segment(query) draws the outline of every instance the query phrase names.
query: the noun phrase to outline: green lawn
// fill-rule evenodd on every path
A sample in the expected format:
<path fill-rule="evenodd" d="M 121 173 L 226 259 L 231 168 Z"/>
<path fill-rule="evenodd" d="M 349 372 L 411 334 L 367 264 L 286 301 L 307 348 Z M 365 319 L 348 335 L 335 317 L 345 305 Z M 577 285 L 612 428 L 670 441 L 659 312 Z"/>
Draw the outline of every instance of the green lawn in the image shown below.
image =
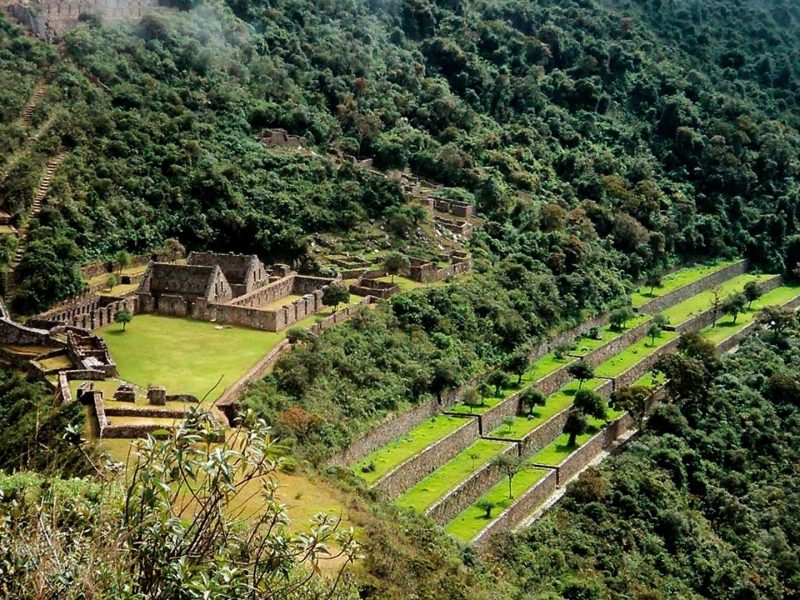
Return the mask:
<path fill-rule="evenodd" d="M 452 489 L 490 461 L 512 444 L 481 439 L 470 446 L 430 475 L 408 490 L 398 498 L 397 503 L 401 506 L 412 508 L 420 512 L 425 510 Z"/>
<path fill-rule="evenodd" d="M 713 303 L 713 295 L 712 290 L 707 290 L 667 309 L 662 313 L 669 321 L 671 325 L 676 326 L 709 309 Z M 747 274 L 743 274 L 729 280 L 719 286 L 722 293 L 720 300 L 724 301 L 725 298 L 733 293 L 742 291 L 746 283 L 750 281 L 756 281 L 760 282 L 772 277 L 772 275 L 765 274 L 761 275 Z"/>
<path fill-rule="evenodd" d="M 485 527 L 495 519 L 522 494 L 548 474 L 548 470 L 533 468 L 524 468 L 512 480 L 512 498 L 509 497 L 508 481 L 505 477 L 493 487 L 476 502 L 458 515 L 446 525 L 445 530 L 454 537 L 466 543 L 470 541 Z M 493 502 L 495 505 L 490 518 L 486 518 L 486 510 L 477 507 L 483 501 Z"/>
<path fill-rule="evenodd" d="M 221 328 L 213 323 L 155 315 L 143 314 L 135 316 L 124 333 L 117 323 L 102 328 L 96 332 L 103 336 L 118 367 L 120 378 L 143 387 L 153 384 L 165 386 L 170 394 L 185 393 L 202 398 L 222 378 L 219 386 L 209 395 L 207 402 L 215 400 L 231 385 L 243 375 L 285 335 L 237 327 L 225 326 Z"/>
<path fill-rule="evenodd" d="M 729 315 L 719 320 L 715 327 L 709 327 L 703 330 L 702 335 L 714 344 L 718 344 L 742 329 L 754 319 L 758 311 L 766 306 L 786 304 L 800 294 L 800 284 L 787 284 L 770 291 L 757 300 L 753 302 L 751 309 L 739 315 L 735 324 Z"/>
<path fill-rule="evenodd" d="M 651 344 L 651 338 L 646 337 L 631 345 L 621 352 L 601 364 L 595 369 L 595 373 L 600 376 L 607 377 L 616 377 L 623 373 L 664 345 L 677 336 L 675 332 L 662 331 L 660 337 L 656 337 Z"/>
<path fill-rule="evenodd" d="M 510 384 L 491 396 L 485 398 L 482 406 L 471 408 L 463 404 L 454 405 L 449 411 L 461 414 L 482 414 L 495 406 L 524 387 L 529 386 L 557 370 L 577 360 L 569 355 L 558 359 L 553 351 L 533 362 L 523 376 L 520 384 L 518 385 L 516 376 L 510 375 Z M 635 317 L 629 321 L 626 328 L 622 330 L 613 329 L 610 325 L 600 328 L 600 337 L 596 339 L 583 337 L 576 341 L 576 347 L 568 353 L 575 356 L 584 356 L 618 337 L 627 331 L 650 319 L 648 314 Z"/>
<path fill-rule="evenodd" d="M 516 416 L 513 423 L 508 425 L 503 424 L 490 433 L 490 436 L 516 440 L 520 439 L 553 416 L 572 404 L 574 396 L 579 388 L 579 382 L 573 380 L 547 398 L 545 406 L 535 408 L 531 415 Z M 583 389 L 595 389 L 604 383 L 604 380 L 594 379 L 583 383 Z"/>
<path fill-rule="evenodd" d="M 663 373 L 653 374 L 650 370 L 647 373 L 633 384 L 633 386 L 650 387 L 657 387 L 662 386 L 665 380 Z"/>
<path fill-rule="evenodd" d="M 467 423 L 467 419 L 443 415 L 439 415 L 427 420 L 413 428 L 403 436 L 369 454 L 353 466 L 353 470 L 366 481 L 371 484 L 376 481 L 391 470 L 427 447 Z M 368 465 L 374 465 L 374 470 L 368 471 L 361 470 Z"/>
<path fill-rule="evenodd" d="M 697 265 L 681 269 L 667 275 L 662 280 L 662 286 L 654 288 L 652 295 L 649 288 L 641 286 L 631 297 L 633 307 L 639 307 L 654 299 L 665 295 L 694 282 L 712 273 L 722 269 L 736 262 L 734 259 L 727 261 L 722 261 L 711 264 Z"/>

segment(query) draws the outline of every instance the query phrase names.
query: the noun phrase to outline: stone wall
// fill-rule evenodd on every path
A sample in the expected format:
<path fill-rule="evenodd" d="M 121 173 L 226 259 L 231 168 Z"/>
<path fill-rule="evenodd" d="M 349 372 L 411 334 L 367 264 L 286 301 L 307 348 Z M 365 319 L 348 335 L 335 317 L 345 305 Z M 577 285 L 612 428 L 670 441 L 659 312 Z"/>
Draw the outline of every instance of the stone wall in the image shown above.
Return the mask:
<path fill-rule="evenodd" d="M 426 510 L 426 515 L 439 525 L 444 525 L 468 507 L 504 477 L 503 469 L 495 464 L 492 460 L 480 468 Z M 518 444 L 512 444 L 499 455 L 509 455 L 514 456 L 518 455 Z"/>
<path fill-rule="evenodd" d="M 60 345 L 49 337 L 49 332 L 45 330 L 30 328 L 5 318 L 0 318 L 0 344 L 7 345 L 29 345 L 55 347 Z"/>
<path fill-rule="evenodd" d="M 585 360 L 594 367 L 604 362 L 629 345 L 641 339 L 645 336 L 649 323 L 648 321 L 628 330 L 619 336 L 586 355 Z M 513 416 L 520 412 L 520 396 L 525 392 L 524 388 L 516 392 L 481 416 L 481 432 L 485 435 L 500 426 L 506 417 Z M 562 387 L 572 379 L 568 372 L 568 364 L 533 384 L 546 395 L 550 395 Z"/>
<path fill-rule="evenodd" d="M 93 330 L 114 322 L 114 317 L 116 313 L 124 309 L 136 314 L 138 306 L 137 298 L 132 296 L 120 298 L 91 296 L 79 299 L 73 302 L 42 314 L 37 317 L 38 320 L 55 322 L 88 330 Z"/>
<path fill-rule="evenodd" d="M 713 324 L 715 321 L 714 309 L 712 307 L 690 318 L 674 327 L 674 330 L 679 333 L 683 333 L 687 331 L 698 331 Z M 777 275 L 759 284 L 764 293 L 766 293 L 782 285 L 783 279 L 782 275 Z M 717 320 L 721 319 L 724 315 L 721 305 L 716 314 Z M 721 302 L 724 302 L 725 298 L 720 298 Z"/>
<path fill-rule="evenodd" d="M 475 215 L 475 207 L 469 204 L 457 201 L 433 197 L 433 208 L 438 211 L 448 213 L 464 219 Z"/>
<path fill-rule="evenodd" d="M 78 25 L 80 14 L 93 14 L 100 15 L 105 22 L 110 22 L 127 19 L 139 19 L 155 10 L 158 5 L 157 0 L 42 0 L 29 6 L 18 4 L 14 5 L 14 15 L 30 26 L 29 19 L 33 18 L 37 26 L 33 28 L 35 34 L 44 37 L 62 34 Z M 26 13 L 30 15 L 28 20 L 23 18 Z"/>
<path fill-rule="evenodd" d="M 716 272 L 710 274 L 703 278 L 663 296 L 653 299 L 639 308 L 639 312 L 654 314 L 658 313 L 673 305 L 677 304 L 702 291 L 710 288 L 747 271 L 749 264 L 747 260 L 742 260 Z"/>
<path fill-rule="evenodd" d="M 356 284 L 351 285 L 349 289 L 350 293 L 360 296 L 373 296 L 382 299 L 386 299 L 399 292 L 399 287 L 395 284 L 374 279 L 369 279 L 364 277 Z"/>
<path fill-rule="evenodd" d="M 266 306 L 275 302 L 280 299 L 293 293 L 295 274 L 290 275 L 279 279 L 240 297 L 234 299 L 227 305 L 256 308 Z"/>
<path fill-rule="evenodd" d="M 479 548 L 484 548 L 490 539 L 519 522 L 543 503 L 556 492 L 558 486 L 556 471 L 552 470 L 524 493 L 494 520 L 489 523 L 471 542 Z"/>
<path fill-rule="evenodd" d="M 389 499 L 393 499 L 447 462 L 479 438 L 478 420 L 474 418 L 464 418 L 465 423 L 452 433 L 442 438 L 407 460 L 382 477 L 373 485 L 373 489 L 377 490 Z"/>
<path fill-rule="evenodd" d="M 282 331 L 293 324 L 317 313 L 326 307 L 322 302 L 323 290 L 317 290 L 313 293 L 308 294 L 297 300 L 292 301 L 277 309 L 261 309 L 229 304 L 213 306 L 214 318 L 218 323 L 238 325 L 273 332 Z"/>
<path fill-rule="evenodd" d="M 88 264 L 81 267 L 81 273 L 84 279 L 89 280 L 102 275 L 109 275 L 117 273 L 117 265 L 115 261 L 111 260 L 106 260 Z M 155 254 L 144 254 L 131 256 L 131 262 L 126 268 L 140 267 L 147 266 L 149 262 L 155 258 Z"/>

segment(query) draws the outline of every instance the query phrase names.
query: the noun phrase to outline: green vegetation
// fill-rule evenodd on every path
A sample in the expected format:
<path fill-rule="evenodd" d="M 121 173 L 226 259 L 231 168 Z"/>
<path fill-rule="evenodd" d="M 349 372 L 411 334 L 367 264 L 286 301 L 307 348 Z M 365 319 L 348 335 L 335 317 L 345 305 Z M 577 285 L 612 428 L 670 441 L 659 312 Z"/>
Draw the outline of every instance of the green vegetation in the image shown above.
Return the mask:
<path fill-rule="evenodd" d="M 655 298 L 664 296 L 678 289 L 701 279 L 736 262 L 732 260 L 724 260 L 708 264 L 700 264 L 690 267 L 682 268 L 666 275 L 661 278 L 661 284 L 654 287 L 652 295 L 650 289 L 645 285 L 636 291 L 631 296 L 631 302 L 633 307 L 637 308 L 649 302 Z"/>
<path fill-rule="evenodd" d="M 510 570 L 509 575 L 523 597 L 636 597 L 644 590 L 668 590 L 673 597 L 766 598 L 795 593 L 800 572 L 795 551 L 800 493 L 796 475 L 786 465 L 797 464 L 800 430 L 790 424 L 798 419 L 797 393 L 800 383 L 796 354 L 800 341 L 794 332 L 748 338 L 738 352 L 725 358 L 721 366 L 704 362 L 700 396 L 670 395 L 668 403 L 659 407 L 634 445 L 584 473 L 556 508 L 526 530 L 493 549 L 493 563 Z"/>
<path fill-rule="evenodd" d="M 675 333 L 665 331 L 651 343 L 651 339 L 646 337 L 625 348 L 625 349 L 608 360 L 599 365 L 595 370 L 596 376 L 611 377 L 615 377 L 625 372 L 642 360 L 647 356 L 666 344 L 676 337 Z"/>
<path fill-rule="evenodd" d="M 782 306 L 800 295 L 800 284 L 782 285 L 764 294 L 752 302 L 751 307 L 745 310 L 734 323 L 733 318 L 723 318 L 713 327 L 706 328 L 702 333 L 704 338 L 716 344 L 721 342 L 741 330 L 754 320 L 759 310 L 765 307 L 774 305 Z"/>
<path fill-rule="evenodd" d="M 715 288 L 709 289 L 665 310 L 662 314 L 667 318 L 670 325 L 676 326 L 703 312 L 712 308 L 715 300 L 715 293 L 719 304 L 719 317 L 723 316 L 722 304 L 727 296 L 736 292 L 740 292 L 749 281 L 762 281 L 769 279 L 772 275 L 759 275 L 743 274 L 728 280 Z"/>
<path fill-rule="evenodd" d="M 479 440 L 473 444 L 401 495 L 396 502 L 399 506 L 411 508 L 422 512 L 481 467 L 488 463 L 510 445 L 506 443 L 488 440 Z"/>
<path fill-rule="evenodd" d="M 201 399 L 207 395 L 207 403 L 215 400 L 273 347 L 283 336 L 279 334 L 192 320 L 154 315 L 137 315 L 125 333 L 119 325 L 111 325 L 97 331 L 106 341 L 119 370 L 120 377 L 140 386 L 163 385 L 172 393 L 192 394 Z"/>
<path fill-rule="evenodd" d="M 355 464 L 353 469 L 369 483 L 374 482 L 394 468 L 424 449 L 467 423 L 464 418 L 439 415 L 425 421 L 409 431 L 402 437 L 365 456 L 362 460 Z"/>
<path fill-rule="evenodd" d="M 503 480 L 494 486 L 475 503 L 448 523 L 445 528 L 446 532 L 462 542 L 468 542 L 472 539 L 486 526 L 521 495 L 545 476 L 549 471 L 526 466 L 515 476 L 512 482 L 512 490 L 513 498 L 509 498 L 507 481 Z M 478 506 L 486 502 L 492 503 L 495 508 L 491 517 L 487 518 L 485 509 Z"/>

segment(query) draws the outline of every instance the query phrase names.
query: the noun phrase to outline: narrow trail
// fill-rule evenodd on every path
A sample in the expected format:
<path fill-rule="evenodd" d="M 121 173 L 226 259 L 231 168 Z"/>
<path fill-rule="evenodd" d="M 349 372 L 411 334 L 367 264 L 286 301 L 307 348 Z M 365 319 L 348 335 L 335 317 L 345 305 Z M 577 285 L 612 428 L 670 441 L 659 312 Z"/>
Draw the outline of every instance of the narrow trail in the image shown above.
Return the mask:
<path fill-rule="evenodd" d="M 0 168 L 0 182 L 4 181 L 20 160 L 29 153 L 32 147 L 52 126 L 58 118 L 56 113 L 50 115 L 46 121 L 40 125 L 38 129 L 29 137 L 28 143 L 12 154 L 10 158 Z"/>
<path fill-rule="evenodd" d="M 49 191 L 52 180 L 57 170 L 66 158 L 67 153 L 62 151 L 50 159 L 46 166 L 42 177 L 34 195 L 33 200 L 24 220 L 18 232 L 18 242 L 16 251 L 14 256 L 10 263 L 7 275 L 6 292 L 7 297 L 11 296 L 10 292 L 13 286 L 14 280 L 14 271 L 20 263 L 27 247 L 27 239 L 28 227 L 32 219 L 41 211 L 43 201 Z"/>

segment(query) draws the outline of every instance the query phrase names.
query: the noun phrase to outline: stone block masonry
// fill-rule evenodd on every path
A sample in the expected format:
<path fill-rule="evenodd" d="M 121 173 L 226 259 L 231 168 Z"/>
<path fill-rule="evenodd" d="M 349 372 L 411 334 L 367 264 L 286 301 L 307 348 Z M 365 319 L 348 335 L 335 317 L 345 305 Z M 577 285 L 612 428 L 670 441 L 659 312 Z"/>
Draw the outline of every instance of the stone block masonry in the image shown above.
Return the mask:
<path fill-rule="evenodd" d="M 721 306 L 719 306 L 716 316 L 713 307 L 678 325 L 674 328 L 676 332 L 681 333 L 700 330 L 711 325 L 715 322 L 715 316 L 717 321 L 724 316 Z M 783 279 L 782 275 L 777 275 L 759 284 L 764 294 L 782 285 Z M 720 302 L 724 302 L 725 298 L 720 298 Z"/>
<path fill-rule="evenodd" d="M 658 313 L 699 293 L 722 283 L 727 280 L 744 273 L 748 270 L 749 264 L 748 260 L 742 260 L 718 271 L 712 273 L 694 282 L 680 288 L 670 293 L 652 300 L 639 308 L 639 312 L 654 314 Z"/>
<path fill-rule="evenodd" d="M 462 512 L 496 484 L 504 475 L 502 469 L 492 460 L 480 468 L 426 510 L 426 515 L 439 525 L 443 525 Z M 513 444 L 497 456 L 515 456 L 519 454 L 518 444 Z"/>
<path fill-rule="evenodd" d="M 473 418 L 464 418 L 465 423 L 454 432 L 432 444 L 385 475 L 374 484 L 373 488 L 389 499 L 393 499 L 444 464 L 466 448 L 480 437 L 477 419 Z"/>

